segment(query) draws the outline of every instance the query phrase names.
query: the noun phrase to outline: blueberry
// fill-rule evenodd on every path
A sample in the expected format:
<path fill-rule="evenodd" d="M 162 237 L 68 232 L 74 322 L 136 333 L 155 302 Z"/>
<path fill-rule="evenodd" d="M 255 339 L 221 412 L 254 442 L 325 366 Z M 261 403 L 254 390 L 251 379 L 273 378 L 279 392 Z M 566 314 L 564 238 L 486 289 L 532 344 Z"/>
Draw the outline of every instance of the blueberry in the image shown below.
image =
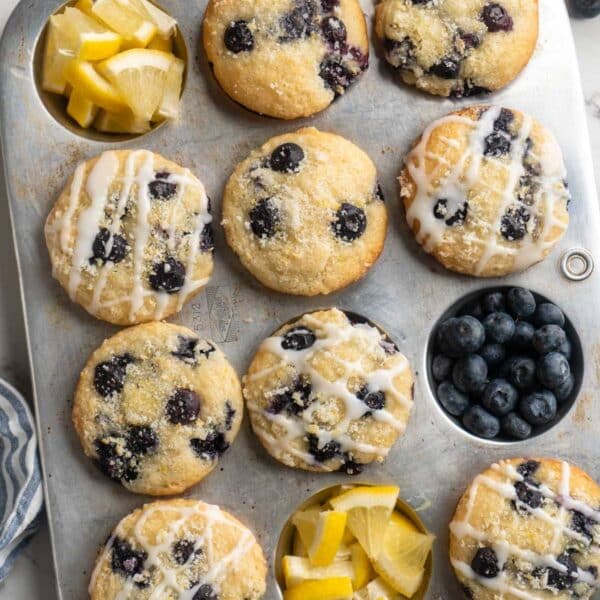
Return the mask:
<path fill-rule="evenodd" d="M 503 379 L 493 379 L 486 387 L 482 397 L 481 402 L 484 408 L 494 415 L 500 417 L 504 416 L 513 411 L 516 406 L 518 399 L 518 391 L 509 382 Z"/>
<path fill-rule="evenodd" d="M 568 339 L 564 339 L 566 340 L 561 344 L 557 350 L 559 352 L 564 355 L 567 359 L 568 360 L 570 360 L 572 355 L 572 345 L 571 343 Z"/>
<path fill-rule="evenodd" d="M 309 377 L 305 375 L 301 375 L 292 382 L 291 386 L 286 387 L 282 392 L 276 394 L 270 401 L 267 411 L 272 414 L 279 414 L 285 410 L 289 415 L 299 415 L 314 401 L 311 397 L 312 387 Z"/>
<path fill-rule="evenodd" d="M 532 432 L 532 426 L 514 412 L 513 412 L 504 417 L 501 422 L 501 428 L 503 433 L 509 437 L 519 440 L 523 440 L 529 438 Z"/>
<path fill-rule="evenodd" d="M 437 333 L 437 340 L 439 348 L 443 353 L 453 358 L 456 358 L 479 351 L 485 340 L 485 331 L 483 325 L 475 318 L 468 315 L 455 318 L 451 318 L 443 322 L 440 326 Z"/>
<path fill-rule="evenodd" d="M 450 227 L 463 224 L 465 222 L 468 212 L 469 205 L 467 201 L 461 203 L 455 212 L 445 221 L 446 225 Z"/>
<path fill-rule="evenodd" d="M 472 49 L 479 47 L 481 43 L 481 38 L 477 34 L 473 33 L 459 32 L 459 38 L 462 42 L 464 47 L 465 52 Z"/>
<path fill-rule="evenodd" d="M 197 438 L 193 438 L 190 440 L 190 444 L 195 453 L 201 458 L 205 460 L 213 460 L 224 453 L 229 448 L 229 444 L 226 439 L 224 434 L 216 430 L 211 430 L 207 435 L 205 439 Z"/>
<path fill-rule="evenodd" d="M 200 412 L 200 399 L 197 393 L 192 390 L 183 388 L 179 388 L 167 399 L 166 410 L 167 419 L 173 424 L 189 425 L 195 422 Z"/>
<path fill-rule="evenodd" d="M 383 191 L 381 186 L 379 183 L 376 185 L 375 192 L 375 197 L 380 201 L 385 203 L 385 199 Z"/>
<path fill-rule="evenodd" d="M 556 417 L 557 411 L 557 400 L 553 393 L 548 390 L 538 390 L 520 400 L 519 408 L 519 412 L 524 419 L 532 425 L 544 425 L 549 423 Z"/>
<path fill-rule="evenodd" d="M 460 416 L 469 408 L 470 404 L 468 396 L 459 391 L 453 384 L 448 381 L 444 381 L 437 387 L 437 397 L 440 403 L 447 412 L 452 415 L 458 417 Z"/>
<path fill-rule="evenodd" d="M 381 391 L 373 391 L 369 390 L 368 386 L 363 386 L 355 395 L 362 401 L 372 410 L 382 410 L 385 406 L 386 402 L 385 393 Z"/>
<path fill-rule="evenodd" d="M 281 27 L 284 33 L 279 38 L 283 43 L 310 36 L 314 29 L 312 21 L 315 14 L 315 7 L 311 0 L 298 0 L 295 7 L 281 19 Z"/>
<path fill-rule="evenodd" d="M 92 243 L 92 251 L 93 255 L 89 262 L 99 261 L 103 264 L 107 262 L 118 263 L 124 259 L 129 251 L 129 246 L 125 238 L 118 234 L 111 235 L 109 229 L 102 227 Z"/>
<path fill-rule="evenodd" d="M 335 8 L 335 7 L 339 6 L 340 0 L 321 0 L 321 5 L 324 12 L 332 12 Z"/>
<path fill-rule="evenodd" d="M 396 40 L 388 38 L 384 38 L 384 47 L 387 61 L 396 69 L 403 69 L 409 67 L 415 60 L 415 44 L 408 36 L 400 40 Z"/>
<path fill-rule="evenodd" d="M 348 454 L 344 454 L 343 459 L 342 465 L 340 467 L 339 472 L 341 472 L 351 476 L 355 476 L 361 474 L 363 470 L 364 465 L 353 460 Z"/>
<path fill-rule="evenodd" d="M 501 292 L 492 292 L 484 296 L 482 300 L 482 306 L 485 313 L 486 314 L 497 312 L 505 312 L 506 304 L 505 295 Z"/>
<path fill-rule="evenodd" d="M 507 373 L 502 370 L 502 373 L 508 381 L 520 390 L 529 390 L 535 383 L 536 365 L 534 360 L 528 357 L 518 356 L 508 360 Z"/>
<path fill-rule="evenodd" d="M 503 237 L 509 241 L 517 241 L 522 239 L 528 234 L 528 224 L 531 218 L 531 213 L 524 206 L 514 206 L 508 208 L 501 219 L 500 232 Z"/>
<path fill-rule="evenodd" d="M 298 173 L 300 169 L 300 165 L 305 157 L 303 149 L 297 144 L 289 142 L 279 146 L 272 151 L 269 161 L 269 165 L 272 170 L 283 173 Z"/>
<path fill-rule="evenodd" d="M 341 95 L 350 85 L 355 78 L 355 74 L 351 72 L 347 66 L 346 67 L 338 56 L 331 55 L 325 58 L 321 63 L 319 69 L 319 75 L 323 81 L 326 87 L 332 90 L 336 96 Z"/>
<path fill-rule="evenodd" d="M 194 541 L 189 539 L 181 539 L 174 543 L 172 549 L 172 554 L 174 559 L 177 564 L 181 565 L 185 565 L 194 553 L 195 545 Z"/>
<path fill-rule="evenodd" d="M 512 17 L 503 6 L 497 3 L 489 3 L 482 9 L 481 18 L 490 32 L 507 32 L 512 30 L 514 25 Z"/>
<path fill-rule="evenodd" d="M 577 579 L 577 575 L 578 567 L 571 555 L 566 552 L 557 557 L 557 561 L 566 567 L 566 572 L 560 571 L 552 567 L 547 567 L 547 585 L 552 589 L 559 590 L 559 591 L 571 588 Z"/>
<path fill-rule="evenodd" d="M 255 206 L 250 210 L 249 215 L 250 224 L 252 231 L 256 237 L 263 239 L 271 238 L 276 234 L 278 225 L 280 221 L 279 211 L 270 198 L 259 200 Z"/>
<path fill-rule="evenodd" d="M 191 600 L 219 600 L 219 597 L 210 584 L 202 584 L 197 590 Z"/>
<path fill-rule="evenodd" d="M 307 327 L 303 326 L 296 326 L 285 333 L 281 342 L 281 347 L 286 350 L 302 351 L 313 346 L 317 339 L 315 333 Z"/>
<path fill-rule="evenodd" d="M 452 368 L 453 364 L 453 360 L 442 354 L 438 354 L 440 355 L 435 356 L 432 362 L 432 373 L 435 380 L 439 382 L 443 381 L 449 378 Z"/>
<path fill-rule="evenodd" d="M 149 193 L 151 198 L 157 200 L 170 200 L 176 196 L 177 192 L 177 184 L 158 178 L 148 184 Z"/>
<path fill-rule="evenodd" d="M 335 236 L 346 242 L 351 242 L 361 237 L 366 229 L 367 225 L 367 218 L 363 209 L 346 202 L 344 202 L 338 210 L 335 219 L 331 224 Z"/>
<path fill-rule="evenodd" d="M 169 294 L 177 293 L 182 289 L 185 283 L 186 271 L 185 266 L 179 261 L 172 257 L 168 257 L 164 262 L 153 264 L 149 279 L 150 286 L 157 291 L 163 291 Z"/>
<path fill-rule="evenodd" d="M 536 302 L 532 293 L 527 289 L 517 287 L 509 290 L 507 294 L 507 302 L 509 310 L 513 316 L 520 318 L 526 318 L 534 314 L 536 307 Z"/>
<path fill-rule="evenodd" d="M 571 0 L 571 5 L 573 8 L 575 13 L 583 17 L 588 18 L 594 17 L 600 14 L 600 0 Z"/>
<path fill-rule="evenodd" d="M 562 328 L 565 326 L 565 317 L 560 308 L 551 303 L 545 302 L 538 305 L 533 317 L 535 324 L 539 327 L 550 324 L 555 324 Z"/>
<path fill-rule="evenodd" d="M 489 344 L 486 344 L 477 352 L 486 362 L 490 370 L 499 366 L 506 358 L 506 350 L 504 345 L 496 343 Z"/>
<path fill-rule="evenodd" d="M 125 441 L 117 439 L 118 436 L 109 435 L 107 438 L 103 438 L 95 440 L 95 448 L 97 456 L 97 462 L 101 471 L 111 479 L 115 481 L 132 481 L 136 479 L 138 475 L 137 467 L 130 451 L 125 446 Z"/>
<path fill-rule="evenodd" d="M 246 21 L 242 20 L 230 22 L 225 31 L 224 38 L 225 47 L 230 51 L 236 54 L 246 51 L 252 50 L 254 46 L 254 40 L 253 35 Z"/>
<path fill-rule="evenodd" d="M 445 56 L 441 60 L 430 67 L 429 73 L 443 79 L 454 79 L 459 76 L 461 63 L 460 58 L 453 56 Z"/>
<path fill-rule="evenodd" d="M 448 202 L 447 199 L 442 198 L 437 200 L 435 204 L 433 209 L 433 213 L 435 218 L 441 220 L 446 218 L 448 209 L 447 206 Z"/>
<path fill-rule="evenodd" d="M 522 350 L 530 348 L 535 331 L 534 325 L 526 321 L 517 321 L 515 327 L 515 331 L 510 343 L 516 348 Z"/>
<path fill-rule="evenodd" d="M 344 23 L 336 17 L 332 16 L 326 16 L 321 22 L 321 31 L 325 40 L 331 44 L 337 47 L 341 46 L 346 41 L 347 33 Z"/>
<path fill-rule="evenodd" d="M 539 359 L 537 363 L 537 375 L 538 379 L 542 385 L 551 390 L 558 388 L 563 385 L 570 375 L 570 368 L 569 363 L 563 355 L 557 352 L 550 352 Z"/>
<path fill-rule="evenodd" d="M 461 315 L 467 315 L 472 316 L 479 320 L 482 320 L 484 316 L 484 312 L 482 304 L 479 300 L 475 300 L 468 302 L 461 312 Z"/>
<path fill-rule="evenodd" d="M 589 539 L 593 539 L 593 530 L 597 523 L 594 519 L 586 516 L 582 513 L 573 509 L 571 519 L 571 529 L 580 533 Z"/>
<path fill-rule="evenodd" d="M 540 461 L 532 460 L 526 460 L 517 466 L 517 471 L 523 478 L 527 479 L 531 479 L 536 473 L 539 469 L 541 465 Z"/>
<path fill-rule="evenodd" d="M 532 344 L 535 351 L 542 355 L 551 352 L 556 351 L 567 341 L 567 337 L 565 331 L 557 325 L 551 324 L 549 325 L 544 325 L 536 331 L 533 337 Z"/>
<path fill-rule="evenodd" d="M 515 323 L 512 317 L 506 313 L 500 312 L 494 312 L 486 316 L 483 322 L 483 324 L 486 334 L 486 340 L 502 344 L 508 342 L 513 336 L 515 329 Z"/>
<path fill-rule="evenodd" d="M 514 120 L 514 113 L 510 109 L 502 108 L 498 117 L 494 122 L 493 127 L 495 131 L 502 131 L 506 133 L 511 134 L 510 128 Z"/>
<path fill-rule="evenodd" d="M 141 574 L 144 569 L 144 564 L 148 557 L 147 553 L 143 550 L 134 550 L 131 544 L 126 540 L 119 537 L 115 537 L 112 542 L 111 555 L 111 567 L 113 571 L 120 574 L 126 578 L 130 578 Z"/>
<path fill-rule="evenodd" d="M 236 414 L 236 410 L 232 407 L 229 401 L 227 401 L 225 407 L 225 418 L 224 427 L 226 431 L 230 431 L 232 428 L 234 418 Z"/>
<path fill-rule="evenodd" d="M 498 132 L 493 132 L 485 138 L 484 156 L 497 158 L 510 153 L 512 145 L 510 139 L 505 134 Z"/>
<path fill-rule="evenodd" d="M 321 445 L 318 436 L 312 434 L 308 434 L 307 439 L 308 439 L 309 453 L 319 462 L 324 462 L 333 458 L 340 453 L 341 449 L 340 444 L 334 440 L 332 440 Z"/>
<path fill-rule="evenodd" d="M 200 341 L 199 339 L 185 336 L 178 336 L 176 350 L 171 353 L 175 357 L 189 365 L 195 365 L 197 362 L 197 354 L 203 355 L 207 358 L 215 351 L 215 347 L 210 342 L 204 342 L 204 347 L 199 347 Z"/>
<path fill-rule="evenodd" d="M 518 510 L 519 507 L 519 502 L 533 509 L 539 508 L 543 502 L 543 494 L 537 489 L 538 485 L 531 481 L 526 479 L 525 481 L 517 481 L 514 485 L 515 490 L 518 501 L 515 503 Z"/>
<path fill-rule="evenodd" d="M 134 361 L 133 357 L 127 353 L 123 355 L 115 355 L 109 360 L 97 364 L 94 370 L 94 386 L 97 392 L 105 398 L 109 398 L 114 394 L 118 394 L 123 389 L 127 366 Z"/>
<path fill-rule="evenodd" d="M 153 451 L 157 448 L 159 443 L 157 434 L 153 428 L 149 426 L 130 426 L 127 432 L 127 447 L 133 455 L 144 455 Z"/>
<path fill-rule="evenodd" d="M 490 89 L 477 84 L 473 79 L 465 79 L 464 83 L 456 86 L 452 91 L 450 95 L 451 98 L 458 99 L 488 94 L 492 93 Z"/>
<path fill-rule="evenodd" d="M 500 573 L 500 567 L 498 563 L 498 558 L 495 551 L 491 548 L 487 547 L 483 547 L 478 549 L 471 563 L 471 567 L 475 573 L 481 577 L 491 579 L 489 578 L 494 578 Z"/>
<path fill-rule="evenodd" d="M 474 354 L 470 354 L 458 360 L 453 367 L 452 375 L 453 381 L 457 388 L 462 391 L 467 393 L 479 391 L 485 383 L 488 375 L 488 369 L 487 365 L 481 356 Z"/>
<path fill-rule="evenodd" d="M 558 403 L 561 404 L 567 400 L 571 395 L 574 389 L 575 385 L 575 378 L 571 372 L 568 377 L 558 386 L 552 391 L 556 397 Z"/>
<path fill-rule="evenodd" d="M 201 232 L 199 240 L 199 248 L 201 252 L 214 252 L 214 235 L 213 230 L 211 224 L 207 223 L 204 226 Z"/>
<path fill-rule="evenodd" d="M 466 429 L 477 436 L 488 439 L 496 437 L 500 430 L 500 422 L 498 418 L 488 412 L 479 405 L 474 405 L 467 409 L 463 416 L 462 422 Z"/>

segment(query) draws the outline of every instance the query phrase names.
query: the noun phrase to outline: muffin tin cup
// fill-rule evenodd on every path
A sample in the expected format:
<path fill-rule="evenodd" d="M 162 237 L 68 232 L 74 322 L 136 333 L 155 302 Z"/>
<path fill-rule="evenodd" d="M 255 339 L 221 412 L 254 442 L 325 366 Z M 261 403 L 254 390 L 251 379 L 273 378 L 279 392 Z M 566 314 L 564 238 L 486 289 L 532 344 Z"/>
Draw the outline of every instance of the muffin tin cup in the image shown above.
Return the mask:
<path fill-rule="evenodd" d="M 597 299 L 600 295 L 600 279 L 596 271 L 582 282 L 563 278 L 559 263 L 562 252 L 577 246 L 588 250 L 596 260 L 600 253 L 600 220 L 587 141 L 584 106 L 566 9 L 561 1 L 540 0 L 542 42 L 525 73 L 504 91 L 483 99 L 528 112 L 555 131 L 565 154 L 573 198 L 570 229 L 547 260 L 505 282 L 541 291 L 562 307 L 579 333 L 586 363 L 579 399 L 560 423 L 542 435 L 514 447 L 476 440 L 447 420 L 429 390 L 424 350 L 434 323 L 451 300 L 488 285 L 481 281 L 449 273 L 421 251 L 407 228 L 398 203 L 397 177 L 405 152 L 430 122 L 460 107 L 483 101 L 475 98 L 453 102 L 427 96 L 399 83 L 373 51 L 370 69 L 338 101 L 314 118 L 285 123 L 251 114 L 228 99 L 217 86 L 200 47 L 200 26 L 207 1 L 160 0 L 159 4 L 177 19 L 190 55 L 181 118 L 141 137 L 118 142 L 82 137 L 57 122 L 45 108 L 35 85 L 33 50 L 49 16 L 61 6 L 62 0 L 22 1 L 9 20 L 0 47 L 0 127 L 8 193 L 20 269 L 20 280 L 2 283 L 23 288 L 41 454 L 45 472 L 46 496 L 60 600 L 84 599 L 97 548 L 120 518 L 144 501 L 111 483 L 84 458 L 69 420 L 69 405 L 83 361 L 115 328 L 95 320 L 73 305 L 51 277 L 43 239 L 43 221 L 78 163 L 112 147 L 148 148 L 195 171 L 213 200 L 213 214 L 218 224 L 222 190 L 235 165 L 270 137 L 309 125 L 339 134 L 359 145 L 374 160 L 387 202 L 390 221 L 384 253 L 364 279 L 328 297 L 304 298 L 272 293 L 251 277 L 226 245 L 221 227 L 215 226 L 215 273 L 206 288 L 174 320 L 217 342 L 241 376 L 261 341 L 288 319 L 329 305 L 366 315 L 390 335 L 416 371 L 415 404 L 405 433 L 395 444 L 385 462 L 365 468 L 364 480 L 397 483 L 409 504 L 424 507 L 418 512 L 437 538 L 434 548 L 435 573 L 426 598 L 460 598 L 460 589 L 447 560 L 447 527 L 458 498 L 475 475 L 506 455 L 556 455 L 573 460 L 598 479 L 598 430 L 600 403 L 595 401 L 600 384 Z M 326 486 L 357 482 L 341 473 L 317 474 L 283 467 L 264 451 L 247 422 L 213 473 L 186 494 L 222 506 L 254 530 L 268 557 L 274 556 L 279 532 L 300 499 Z M 265 600 L 277 600 L 280 594 L 271 568 Z M 372 24 L 374 3 L 361 3 Z"/>

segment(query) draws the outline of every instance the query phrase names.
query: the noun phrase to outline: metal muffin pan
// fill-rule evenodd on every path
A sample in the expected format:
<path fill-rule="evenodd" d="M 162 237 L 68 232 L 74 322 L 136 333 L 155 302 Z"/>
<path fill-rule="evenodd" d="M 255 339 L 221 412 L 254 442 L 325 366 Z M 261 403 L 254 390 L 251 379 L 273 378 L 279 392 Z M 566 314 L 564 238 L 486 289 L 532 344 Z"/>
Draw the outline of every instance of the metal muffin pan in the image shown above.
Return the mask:
<path fill-rule="evenodd" d="M 482 100 L 449 101 L 424 95 L 397 82 L 372 43 L 371 67 L 343 98 L 312 119 L 286 123 L 254 115 L 227 99 L 213 78 L 201 48 L 200 27 L 206 1 L 162 0 L 161 5 L 178 19 L 190 59 L 181 122 L 160 127 L 133 140 L 108 142 L 81 137 L 51 117 L 35 88 L 34 49 L 48 17 L 62 4 L 62 0 L 23 0 L 9 19 L 0 47 L 0 123 L 8 192 L 20 271 L 20 281 L 2 281 L 1 285 L 22 286 L 40 442 L 59 596 L 61 600 L 83 599 L 98 546 L 122 516 L 146 500 L 109 481 L 84 456 L 70 422 L 71 402 L 78 374 L 91 351 L 118 329 L 96 320 L 74 305 L 52 278 L 43 236 L 44 219 L 77 163 L 110 148 L 148 148 L 192 169 L 202 180 L 213 200 L 217 223 L 223 186 L 235 165 L 269 137 L 309 125 L 341 134 L 367 151 L 377 165 L 390 216 L 386 247 L 379 261 L 362 281 L 330 297 L 300 298 L 269 292 L 248 274 L 225 243 L 222 230 L 216 226 L 216 269 L 209 286 L 173 319 L 218 342 L 242 376 L 261 339 L 291 317 L 329 304 L 367 316 L 389 333 L 416 370 L 415 405 L 407 430 L 383 465 L 371 465 L 363 474 L 364 481 L 398 483 L 403 498 L 416 508 L 427 527 L 435 533 L 434 571 L 427 599 L 452 600 L 462 597 L 447 558 L 448 525 L 457 501 L 472 478 L 491 463 L 507 456 L 554 455 L 575 462 L 600 481 L 600 404 L 594 395 L 600 386 L 600 319 L 594 298 L 600 298 L 600 277 L 596 271 L 580 282 L 563 277 L 559 262 L 564 252 L 576 247 L 588 251 L 597 262 L 600 255 L 600 224 L 581 86 L 566 8 L 558 0 L 540 0 L 541 34 L 535 55 L 523 74 L 507 89 L 490 97 L 488 101 L 527 111 L 555 131 L 565 154 L 572 194 L 571 225 L 564 239 L 545 261 L 523 273 L 490 282 L 449 273 L 422 252 L 408 230 L 399 204 L 396 179 L 403 157 L 413 141 L 431 121 L 455 109 Z M 555 427 L 531 441 L 499 445 L 476 439 L 450 423 L 431 394 L 427 380 L 426 345 L 432 326 L 448 307 L 465 294 L 492 285 L 522 285 L 541 292 L 562 307 L 579 333 L 585 358 L 582 386 L 575 406 Z M 239 437 L 211 475 L 185 495 L 220 504 L 237 515 L 255 531 L 271 563 L 281 529 L 298 502 L 326 486 L 348 482 L 347 475 L 322 475 L 287 469 L 271 459 L 254 437 L 246 420 Z M 277 600 L 278 593 L 271 567 L 266 600 Z M 362 0 L 371 25 L 374 2 Z"/>

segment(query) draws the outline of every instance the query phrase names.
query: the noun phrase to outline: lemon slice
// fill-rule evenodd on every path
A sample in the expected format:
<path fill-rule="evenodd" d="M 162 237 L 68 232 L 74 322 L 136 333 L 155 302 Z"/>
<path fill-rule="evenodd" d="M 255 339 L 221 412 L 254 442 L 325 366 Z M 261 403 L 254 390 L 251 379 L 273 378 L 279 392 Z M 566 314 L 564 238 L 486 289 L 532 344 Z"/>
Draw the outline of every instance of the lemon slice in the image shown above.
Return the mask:
<path fill-rule="evenodd" d="M 150 122 L 141 119 L 137 119 L 129 109 L 118 112 L 113 112 L 102 110 L 99 112 L 94 122 L 94 127 L 99 131 L 107 133 L 136 134 L 142 134 L 148 132 L 151 128 Z"/>
<path fill-rule="evenodd" d="M 69 62 L 75 57 L 77 46 L 77 41 L 66 27 L 65 19 L 64 15 L 53 15 L 49 19 L 46 37 L 46 44 L 43 63 L 42 84 L 42 88 L 46 91 L 61 94 L 65 92 L 67 81 L 65 74 L 65 70 Z"/>
<path fill-rule="evenodd" d="M 173 58 L 171 66 L 167 74 L 164 94 L 160 105 L 156 113 L 153 118 L 154 121 L 168 119 L 175 119 L 179 116 L 180 106 L 180 101 L 185 65 L 184 61 L 177 58 Z"/>
<path fill-rule="evenodd" d="M 311 581 L 307 581 L 288 589 L 284 593 L 284 600 L 352 600 L 353 593 L 351 579 L 347 577 L 343 578 L 333 578 Z"/>
<path fill-rule="evenodd" d="M 121 110 L 125 108 L 125 104 L 116 88 L 114 87 L 98 73 L 90 62 L 74 60 L 68 64 L 65 72 L 67 80 L 75 89 L 78 89 L 95 104 L 100 107 L 109 110 Z"/>
<path fill-rule="evenodd" d="M 139 2 L 154 23 L 158 30 L 158 34 L 163 38 L 169 38 L 175 33 L 177 25 L 177 21 L 148 0 L 139 0 Z"/>
<path fill-rule="evenodd" d="M 141 47 L 146 47 L 157 32 L 157 27 L 152 21 L 149 15 L 140 11 L 139 7 L 129 0 L 95 0 L 91 10 L 93 15 L 128 41 L 130 46 Z"/>
<path fill-rule="evenodd" d="M 78 89 L 74 88 L 71 93 L 67 108 L 67 112 L 81 127 L 86 128 L 90 126 L 94 120 L 98 112 L 98 107 L 90 100 Z"/>
<path fill-rule="evenodd" d="M 173 42 L 172 38 L 165 39 L 159 35 L 156 35 L 147 46 L 148 49 L 158 50 L 164 52 L 169 53 L 173 53 Z"/>
<path fill-rule="evenodd" d="M 319 513 L 313 538 L 307 548 L 308 555 L 311 563 L 315 566 L 326 566 L 332 563 L 339 549 L 346 525 L 347 515 L 345 512 L 333 511 L 324 511 Z"/>
<path fill-rule="evenodd" d="M 94 2 L 94 0 L 78 0 L 75 5 L 75 8 L 83 12 L 89 16 L 93 15 L 92 14 L 92 9 Z"/>
<path fill-rule="evenodd" d="M 286 586 L 289 588 L 294 587 L 305 581 L 347 577 L 352 579 L 354 575 L 353 564 L 349 561 L 336 561 L 327 566 L 319 567 L 313 566 L 307 558 L 292 556 L 285 556 L 282 560 L 282 565 Z"/>
<path fill-rule="evenodd" d="M 394 513 L 385 532 L 382 551 L 374 562 L 374 568 L 381 577 L 398 592 L 410 598 L 414 595 L 421 585 L 424 574 L 424 566 L 435 538 L 433 535 L 419 532 L 414 524 L 406 517 L 398 513 Z"/>
<path fill-rule="evenodd" d="M 392 588 L 381 578 L 377 578 L 369 583 L 364 587 L 356 592 L 353 597 L 353 600 L 398 600 L 398 593 Z"/>
<path fill-rule="evenodd" d="M 348 513 L 347 526 L 371 559 L 375 558 L 381 550 L 386 530 L 399 493 L 399 488 L 395 486 L 361 486 L 352 489 L 330 500 L 330 504 L 336 511 L 344 511 Z"/>
<path fill-rule="evenodd" d="M 312 542 L 316 528 L 316 524 L 321 511 L 317 508 L 312 508 L 307 510 L 298 512 L 293 515 L 292 520 L 293 525 L 296 527 L 298 535 L 305 549 L 309 547 Z"/>
<path fill-rule="evenodd" d="M 357 590 L 367 585 L 373 576 L 373 569 L 367 554 L 359 543 L 356 542 L 350 546 L 351 558 L 353 569 L 353 588 Z"/>
<path fill-rule="evenodd" d="M 133 49 L 121 53 L 101 63 L 99 69 L 113 84 L 120 93 L 136 117 L 146 120 L 151 120 L 162 101 L 165 91 L 167 76 L 174 56 L 159 51 L 144 49 Z"/>

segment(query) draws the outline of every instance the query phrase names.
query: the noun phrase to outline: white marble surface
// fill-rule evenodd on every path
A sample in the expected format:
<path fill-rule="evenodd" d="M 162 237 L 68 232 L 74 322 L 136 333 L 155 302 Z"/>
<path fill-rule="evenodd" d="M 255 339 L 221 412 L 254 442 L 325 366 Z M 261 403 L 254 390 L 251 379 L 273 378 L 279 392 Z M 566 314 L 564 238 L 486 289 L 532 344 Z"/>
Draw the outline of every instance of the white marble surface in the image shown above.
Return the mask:
<path fill-rule="evenodd" d="M 17 273 L 7 206 L 2 182 L 0 182 L 0 283 L 0 370 L 0 375 L 14 384 L 25 394 L 29 393 L 28 369 L 22 312 L 19 294 Z M 0 598 L 15 600 L 49 600 L 55 597 L 51 553 L 47 528 L 45 524 L 19 559 L 4 584 L 0 584 Z M 599 65 L 600 49 L 600 17 L 590 20 L 572 19 L 572 23 L 582 74 L 597 182 L 600 186 L 600 69 Z M 13 7 L 19 0 L 0 0 L 0 33 Z M 3 172 L 3 167 L 0 163 L 0 180 Z"/>

